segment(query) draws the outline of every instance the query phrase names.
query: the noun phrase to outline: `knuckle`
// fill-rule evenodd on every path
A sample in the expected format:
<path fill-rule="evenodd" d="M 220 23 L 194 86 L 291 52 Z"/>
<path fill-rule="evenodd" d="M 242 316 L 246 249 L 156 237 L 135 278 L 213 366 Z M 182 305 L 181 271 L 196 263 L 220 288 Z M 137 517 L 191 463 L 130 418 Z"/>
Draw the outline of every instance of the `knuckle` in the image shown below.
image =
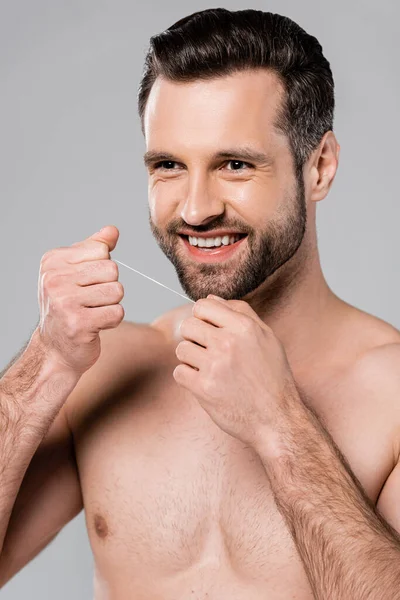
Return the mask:
<path fill-rule="evenodd" d="M 230 301 L 233 306 L 239 308 L 237 309 L 242 309 L 246 310 L 250 308 L 249 307 L 248 303 L 242 300 L 237 300 L 235 299 Z"/>
<path fill-rule="evenodd" d="M 76 252 L 80 255 L 89 255 L 93 258 L 100 260 L 109 259 L 110 257 L 109 253 L 109 249 L 106 243 L 96 240 L 88 240 L 83 243 L 78 243 L 76 247 Z"/>
<path fill-rule="evenodd" d="M 238 318 L 238 323 L 241 331 L 245 333 L 246 333 L 252 330 L 253 324 L 254 324 L 252 319 L 245 315 L 239 315 Z"/>
<path fill-rule="evenodd" d="M 102 283 L 97 285 L 97 289 L 98 290 L 96 290 L 99 295 L 100 296 L 106 300 L 113 294 L 113 290 L 112 289 L 109 285 Z"/>
<path fill-rule="evenodd" d="M 109 259 L 109 249 L 107 245 L 103 242 L 98 241 L 94 241 L 95 246 L 96 248 L 96 252 L 98 256 L 101 260 L 104 259 Z"/>
<path fill-rule="evenodd" d="M 104 308 L 104 314 L 106 315 L 106 319 L 107 319 L 111 321 L 118 320 L 119 318 L 123 318 L 124 312 L 124 310 L 121 304 L 116 304 L 112 305 L 106 306 Z"/>
<path fill-rule="evenodd" d="M 43 268 L 49 261 L 54 255 L 55 250 L 50 250 L 46 252 L 45 252 L 42 257 L 40 262 L 40 266 Z"/>
<path fill-rule="evenodd" d="M 253 310 L 249 304 L 249 303 L 243 300 L 238 300 L 238 303 L 239 301 L 241 307 L 249 313 L 252 313 L 253 311 Z"/>
<path fill-rule="evenodd" d="M 112 322 L 116 325 L 118 325 L 123 319 L 125 315 L 125 311 L 122 305 L 121 304 L 117 304 L 110 307 L 110 318 Z"/>
<path fill-rule="evenodd" d="M 77 314 L 71 313 L 66 320 L 65 327 L 64 331 L 67 338 L 70 339 L 76 338 L 80 332 L 82 328 L 82 324 L 80 319 Z"/>
<path fill-rule="evenodd" d="M 217 392 L 218 387 L 216 384 L 215 379 L 211 374 L 203 380 L 203 385 L 202 383 L 203 390 L 206 395 L 210 397 L 214 397 L 215 396 Z"/>
<path fill-rule="evenodd" d="M 116 262 L 115 262 L 111 260 L 109 262 L 108 268 L 109 267 L 111 275 L 114 279 L 118 279 L 119 275 L 119 268 Z"/>
<path fill-rule="evenodd" d="M 95 262 L 97 261 L 87 261 L 83 269 L 84 273 L 89 276 L 97 273 L 99 269 L 99 267 L 98 263 Z"/>
<path fill-rule="evenodd" d="M 226 333 L 226 335 L 222 338 L 220 342 L 222 351 L 225 353 L 229 353 L 231 352 L 234 345 L 234 338 L 230 333 Z"/>
<path fill-rule="evenodd" d="M 181 321 L 179 325 L 179 333 L 183 336 L 185 336 L 187 332 L 187 323 L 186 319 L 185 319 Z"/>
<path fill-rule="evenodd" d="M 113 285 L 115 285 L 115 288 L 117 296 L 119 299 L 119 301 L 123 299 L 124 295 L 124 288 L 122 284 L 123 283 L 117 282 Z"/>
<path fill-rule="evenodd" d="M 197 300 L 195 304 L 194 305 L 193 310 L 195 314 L 199 314 L 207 303 L 206 299 L 202 298 L 198 300 Z"/>
<path fill-rule="evenodd" d="M 208 375 L 212 381 L 217 381 L 219 380 L 224 367 L 227 362 L 229 362 L 229 358 L 228 358 L 220 353 L 213 357 L 215 358 L 212 362 L 209 367 Z"/>
<path fill-rule="evenodd" d="M 47 292 L 51 292 L 55 290 L 59 287 L 60 281 L 60 276 L 57 272 L 53 271 L 51 272 L 47 272 L 43 275 L 42 280 L 43 287 Z"/>
<path fill-rule="evenodd" d="M 58 265 L 66 261 L 63 260 L 64 253 L 67 248 L 65 247 L 59 247 L 50 250 L 44 253 L 41 259 L 40 264 L 40 271 L 48 270 L 54 268 L 54 264 Z"/>
<path fill-rule="evenodd" d="M 182 320 L 179 326 L 179 330 L 182 335 L 186 335 L 195 320 L 195 318 L 193 317 L 189 317 Z"/>
<path fill-rule="evenodd" d="M 72 300 L 69 296 L 60 296 L 56 298 L 55 297 L 54 303 L 58 311 L 62 313 L 67 313 L 71 310 L 73 305 Z M 71 313 L 72 315 L 68 316 L 68 319 L 73 317 L 73 313 Z"/>

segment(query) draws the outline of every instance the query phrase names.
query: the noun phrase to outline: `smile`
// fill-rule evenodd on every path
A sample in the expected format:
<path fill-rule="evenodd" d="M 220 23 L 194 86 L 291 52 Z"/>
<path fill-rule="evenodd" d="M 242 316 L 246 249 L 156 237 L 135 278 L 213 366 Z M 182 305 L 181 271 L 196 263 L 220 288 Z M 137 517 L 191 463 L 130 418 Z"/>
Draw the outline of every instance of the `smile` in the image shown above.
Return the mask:
<path fill-rule="evenodd" d="M 207 263 L 221 262 L 233 256 L 247 237 L 247 235 L 239 234 L 232 235 L 214 238 L 195 238 L 184 235 L 179 236 L 183 243 L 185 250 L 192 258 L 198 262 Z"/>

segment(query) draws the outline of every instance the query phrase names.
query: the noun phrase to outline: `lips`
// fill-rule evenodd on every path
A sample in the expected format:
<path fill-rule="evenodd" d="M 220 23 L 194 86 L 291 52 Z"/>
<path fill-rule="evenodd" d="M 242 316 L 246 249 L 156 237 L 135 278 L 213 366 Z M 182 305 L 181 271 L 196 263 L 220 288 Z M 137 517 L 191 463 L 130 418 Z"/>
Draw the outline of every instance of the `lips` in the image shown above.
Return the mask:
<path fill-rule="evenodd" d="M 223 262 L 225 261 L 236 253 L 241 245 L 245 243 L 245 239 L 247 236 L 242 236 L 236 243 L 210 248 L 194 246 L 190 244 L 187 236 L 181 235 L 184 246 L 190 257 L 197 262 L 202 263 L 210 263 Z"/>
<path fill-rule="evenodd" d="M 190 232 L 186 230 L 178 233 L 180 235 L 187 238 L 190 237 L 212 238 L 217 237 L 223 237 L 226 235 L 230 236 L 235 235 L 242 237 L 246 236 L 247 234 L 243 232 L 233 231 L 222 230 L 218 230 L 207 232 Z"/>
<path fill-rule="evenodd" d="M 207 242 L 212 242 L 218 239 L 220 240 L 220 246 L 223 245 L 225 246 L 229 244 L 235 243 L 240 240 L 248 236 L 241 234 L 233 234 L 229 235 L 227 234 L 223 236 L 185 236 L 179 236 L 193 245 L 200 247 L 215 247 L 213 246 L 209 246 Z M 196 244 L 193 243 L 194 239 L 198 240 Z M 216 247 L 218 247 L 217 243 Z"/>

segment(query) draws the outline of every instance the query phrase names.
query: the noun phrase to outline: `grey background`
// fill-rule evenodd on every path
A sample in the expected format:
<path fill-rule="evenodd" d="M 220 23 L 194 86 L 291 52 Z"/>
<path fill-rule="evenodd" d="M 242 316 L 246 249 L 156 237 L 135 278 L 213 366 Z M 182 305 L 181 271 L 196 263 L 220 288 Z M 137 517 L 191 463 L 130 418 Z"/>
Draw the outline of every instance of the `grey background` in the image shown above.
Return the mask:
<path fill-rule="evenodd" d="M 218 6 L 234 9 L 257 8 L 287 15 L 320 40 L 334 73 L 337 102 L 335 132 L 341 145 L 340 165 L 332 191 L 318 208 L 318 229 L 322 263 L 329 285 L 345 300 L 399 326 L 398 241 L 399 204 L 398 187 L 400 128 L 397 109 L 400 103 L 398 18 L 400 10 L 393 2 L 345 1 L 322 3 L 318 0 L 278 0 L 245 4 L 231 0 L 223 4 L 195 1 L 145 2 L 86 0 L 0 0 L 0 233 L 1 237 L 0 370 L 29 338 L 38 319 L 37 281 L 40 258 L 46 250 L 84 239 L 107 224 L 114 224 L 120 229 L 120 241 L 112 256 L 180 291 L 174 269 L 156 245 L 147 224 L 147 182 L 142 160 L 144 145 L 136 112 L 136 93 L 149 37 L 196 10 Z M 0 591 L 4 600 L 27 598 L 68 600 L 92 598 L 93 562 L 85 528 L 84 513 L 80 513 L 47 548 Z M 120 266 L 120 278 L 125 287 L 124 307 L 127 319 L 145 323 L 182 302 L 179 297 Z"/>

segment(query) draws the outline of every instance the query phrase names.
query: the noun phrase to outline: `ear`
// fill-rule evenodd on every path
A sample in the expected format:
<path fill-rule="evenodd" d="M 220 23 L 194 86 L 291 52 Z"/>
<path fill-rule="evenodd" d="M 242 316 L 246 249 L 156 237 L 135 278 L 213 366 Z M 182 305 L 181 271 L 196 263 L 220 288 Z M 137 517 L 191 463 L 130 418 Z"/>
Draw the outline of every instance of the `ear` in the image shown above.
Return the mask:
<path fill-rule="evenodd" d="M 309 180 L 309 197 L 312 202 L 317 202 L 325 198 L 329 191 L 334 179 L 338 167 L 340 147 L 332 131 L 328 131 L 324 135 L 319 145 L 317 150 L 312 159 L 308 176 Z"/>

